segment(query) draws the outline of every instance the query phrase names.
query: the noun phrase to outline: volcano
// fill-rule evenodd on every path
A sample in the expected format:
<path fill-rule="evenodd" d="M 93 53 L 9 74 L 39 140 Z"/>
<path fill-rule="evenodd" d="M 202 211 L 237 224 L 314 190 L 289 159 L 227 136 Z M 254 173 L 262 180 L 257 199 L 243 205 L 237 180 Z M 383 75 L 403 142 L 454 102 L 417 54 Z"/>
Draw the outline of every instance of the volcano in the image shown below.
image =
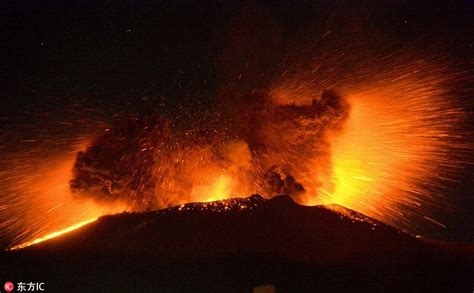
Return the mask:
<path fill-rule="evenodd" d="M 209 291 L 232 292 L 248 291 L 263 285 L 284 292 L 323 290 L 328 291 L 378 290 L 401 291 L 442 291 L 461 292 L 473 289 L 473 247 L 429 241 L 409 235 L 392 227 L 340 206 L 304 206 L 296 204 L 289 196 L 281 195 L 268 200 L 254 194 L 250 197 L 203 203 L 192 203 L 152 212 L 128 213 L 101 217 L 97 221 L 65 235 L 16 251 L 7 252 L 2 255 L 1 270 L 15 281 L 31 280 L 45 283 L 48 291 L 84 292 L 131 290 Z"/>

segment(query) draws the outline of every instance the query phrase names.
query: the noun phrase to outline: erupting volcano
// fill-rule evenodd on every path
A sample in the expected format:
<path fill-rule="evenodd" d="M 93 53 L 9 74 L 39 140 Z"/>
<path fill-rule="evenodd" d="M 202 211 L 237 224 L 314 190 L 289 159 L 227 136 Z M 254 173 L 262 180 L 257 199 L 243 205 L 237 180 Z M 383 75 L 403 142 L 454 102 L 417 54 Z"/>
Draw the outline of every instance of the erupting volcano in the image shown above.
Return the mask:
<path fill-rule="evenodd" d="M 179 119 L 162 115 L 159 110 L 142 117 L 130 117 L 119 122 L 78 155 L 74 167 L 74 178 L 69 182 L 75 198 L 93 198 L 100 202 L 122 202 L 135 211 L 160 209 L 191 202 L 201 202 L 260 194 L 267 198 L 282 194 L 289 195 L 300 204 L 308 205 L 337 203 L 415 233 L 410 217 L 423 215 L 425 206 L 438 205 L 442 199 L 439 193 L 446 181 L 456 180 L 461 169 L 469 162 L 468 155 L 472 148 L 462 129 L 467 120 L 466 112 L 456 105 L 456 100 L 448 95 L 443 74 L 431 63 L 421 60 L 369 78 L 365 83 L 353 85 L 354 80 L 340 86 L 340 94 L 333 90 L 318 90 L 321 86 L 314 72 L 312 80 L 308 80 L 305 72 L 295 72 L 295 76 L 285 77 L 262 93 L 255 90 L 237 97 L 233 103 L 216 105 L 199 118 Z M 428 217 L 434 224 L 444 225 Z"/>
<path fill-rule="evenodd" d="M 68 288 L 64 280 L 81 274 L 82 268 L 93 267 L 104 256 L 103 274 L 112 281 L 116 273 L 124 283 L 129 277 L 119 270 L 129 264 L 135 272 L 160 275 L 160 283 L 144 288 L 195 288 L 200 275 L 207 287 L 247 290 L 267 282 L 291 291 L 301 282 L 313 288 L 342 289 L 330 278 L 370 285 L 368 290 L 394 286 L 399 289 L 416 288 L 470 288 L 466 279 L 473 257 L 472 242 L 472 197 L 474 92 L 472 18 L 462 4 L 436 5 L 370 2 L 356 8 L 346 3 L 331 4 L 319 1 L 290 5 L 283 3 L 223 3 L 198 6 L 190 4 L 137 4 L 110 9 L 92 1 L 84 6 L 85 15 L 58 8 L 65 15 L 55 22 L 50 11 L 42 19 L 53 19 L 44 31 L 35 31 L 38 24 L 7 35 L 13 40 L 7 52 L 25 53 L 20 62 L 11 61 L 0 82 L 6 81 L 6 111 L 0 112 L 0 221 L 3 270 L 22 274 L 21 265 L 36 257 L 44 261 L 37 266 L 64 268 L 61 287 Z M 237 285 L 220 276 L 224 288 L 196 270 L 190 275 L 185 272 L 188 266 L 205 267 L 218 274 L 227 270 L 239 280 Z M 438 284 L 427 284 L 416 275 L 420 265 Z M 182 287 L 173 272 L 179 272 L 190 285 Z M 246 258 L 259 260 L 266 269 L 256 268 Z M 36 11 L 18 19 L 35 19 Z M 34 277 L 32 266 L 28 265 L 27 276 Z M 23 12 L 18 6 L 10 15 Z M 69 264 L 78 259 L 78 268 Z M 228 263 L 239 263 L 241 270 Z"/>
<path fill-rule="evenodd" d="M 78 152 L 73 163 L 69 154 L 67 161 L 60 161 L 60 177 L 52 175 L 26 187 L 25 192 L 44 194 L 41 205 L 51 201 L 49 212 L 64 204 L 81 213 L 65 222 L 65 214 L 54 220 L 57 229 L 45 228 L 40 220 L 33 223 L 40 228 L 29 236 L 25 232 L 15 237 L 15 242 L 35 241 L 33 235 L 42 238 L 56 230 L 61 230 L 104 214 L 121 211 L 151 211 L 193 202 L 204 202 L 259 194 L 267 198 L 283 194 L 289 195 L 299 204 L 310 205 L 337 203 L 415 234 L 424 233 L 417 223 L 419 218 L 441 227 L 446 225 L 429 216 L 426 210 L 443 204 L 443 190 L 448 183 L 457 181 L 471 160 L 472 143 L 468 138 L 468 112 L 462 107 L 463 101 L 452 93 L 453 80 L 463 74 L 445 67 L 442 58 L 416 59 L 408 53 L 394 53 L 391 58 L 371 56 L 371 69 L 363 60 L 368 57 L 363 53 L 351 53 L 340 44 L 334 55 L 310 58 L 314 53 L 286 59 L 266 82 L 258 88 L 259 79 L 247 81 L 248 85 L 223 85 L 218 100 L 204 110 L 193 105 L 180 105 L 178 114 L 164 107 L 158 107 L 141 114 L 126 114 L 96 138 L 89 138 L 89 143 Z M 349 53 L 354 72 L 360 72 L 360 77 L 344 74 L 344 60 L 337 61 L 338 51 L 342 59 Z M 63 190 L 53 197 L 49 188 Z"/>

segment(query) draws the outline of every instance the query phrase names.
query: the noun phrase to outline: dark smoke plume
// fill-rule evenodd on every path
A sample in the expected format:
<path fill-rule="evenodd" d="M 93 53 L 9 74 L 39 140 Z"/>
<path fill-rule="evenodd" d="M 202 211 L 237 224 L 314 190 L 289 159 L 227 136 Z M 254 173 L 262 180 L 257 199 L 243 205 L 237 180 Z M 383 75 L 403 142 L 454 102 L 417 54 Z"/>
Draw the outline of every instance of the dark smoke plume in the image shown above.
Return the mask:
<path fill-rule="evenodd" d="M 314 97 L 310 103 L 303 105 L 275 103 L 269 95 L 253 93 L 241 98 L 238 107 L 229 113 L 234 117 L 227 117 L 219 114 L 220 108 L 213 109 L 216 115 L 225 120 L 232 120 L 233 126 L 223 133 L 216 127 L 196 124 L 187 129 L 180 126 L 180 121 L 170 121 L 158 113 L 141 117 L 128 118 L 121 121 L 100 137 L 86 150 L 78 154 L 74 169 L 75 177 L 69 184 L 77 197 L 92 197 L 101 201 L 125 201 L 136 209 L 158 208 L 193 200 L 192 192 L 196 185 L 202 184 L 204 177 L 216 170 L 223 170 L 237 179 L 238 189 L 248 193 L 241 196 L 257 192 L 269 197 L 279 194 L 288 194 L 297 199 L 314 186 L 314 182 L 308 185 L 308 179 L 315 171 L 314 163 L 318 163 L 322 166 L 329 164 L 328 133 L 340 128 L 348 114 L 348 106 L 342 98 L 333 92 L 325 91 L 318 97 Z M 222 120 L 222 125 L 230 124 Z"/>

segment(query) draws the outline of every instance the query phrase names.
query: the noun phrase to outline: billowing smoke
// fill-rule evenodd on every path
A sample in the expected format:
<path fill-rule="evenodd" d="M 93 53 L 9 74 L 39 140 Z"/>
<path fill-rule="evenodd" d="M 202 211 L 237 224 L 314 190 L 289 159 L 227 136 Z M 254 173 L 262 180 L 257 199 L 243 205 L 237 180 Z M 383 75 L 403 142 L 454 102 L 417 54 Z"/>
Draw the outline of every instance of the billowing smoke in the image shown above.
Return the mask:
<path fill-rule="evenodd" d="M 232 110 L 222 114 L 224 106 L 215 106 L 211 111 L 215 117 L 221 117 L 217 123 L 185 123 L 164 117 L 159 111 L 148 116 L 128 118 L 116 124 L 85 151 L 79 153 L 74 167 L 75 177 L 70 183 L 76 197 L 92 197 L 100 201 L 126 201 L 135 209 L 145 209 L 160 208 L 192 201 L 202 201 L 233 196 L 246 196 L 256 192 L 268 197 L 280 194 L 289 194 L 299 201 L 304 202 L 306 193 L 315 194 L 318 184 L 319 172 L 324 172 L 325 166 L 329 167 L 329 136 L 340 128 L 348 115 L 349 107 L 344 99 L 332 91 L 325 91 L 308 99 L 306 104 L 279 101 L 267 93 L 250 93 L 242 97 Z M 222 125 L 233 125 L 228 127 L 222 132 Z"/>

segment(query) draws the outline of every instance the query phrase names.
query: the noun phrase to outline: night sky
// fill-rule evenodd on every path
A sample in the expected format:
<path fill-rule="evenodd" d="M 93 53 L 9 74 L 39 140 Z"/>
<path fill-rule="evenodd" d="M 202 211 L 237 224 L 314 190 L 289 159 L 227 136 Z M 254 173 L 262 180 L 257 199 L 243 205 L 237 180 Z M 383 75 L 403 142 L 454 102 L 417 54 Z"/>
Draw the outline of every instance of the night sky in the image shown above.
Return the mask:
<path fill-rule="evenodd" d="M 67 149 L 71 142 L 71 137 L 79 137 L 102 131 L 111 122 L 131 113 L 142 113 L 150 111 L 159 106 L 172 113 L 181 111 L 183 105 L 190 107 L 204 107 L 218 100 L 222 85 L 238 80 L 243 68 L 250 68 L 245 78 L 256 80 L 250 86 L 271 80 L 273 67 L 278 66 L 288 54 L 310 46 L 317 46 L 313 37 L 331 29 L 340 37 L 364 39 L 374 46 L 380 41 L 398 49 L 413 46 L 441 53 L 465 74 L 466 79 L 457 81 L 457 90 L 465 100 L 464 109 L 474 111 L 474 90 L 472 84 L 474 73 L 474 3 L 470 1 L 316 1 L 251 1 L 243 3 L 239 1 L 48 1 L 5 1 L 0 4 L 0 153 L 1 161 L 17 152 L 32 152 L 42 156 L 41 146 L 48 146 L 54 140 L 58 149 Z M 448 227 L 426 234 L 443 239 L 465 241 L 474 241 L 474 200 L 472 193 L 474 186 L 473 168 L 465 167 L 461 181 L 446 188 L 446 206 L 433 209 L 432 213 Z M 232 34 L 237 26 L 243 30 L 241 42 L 253 45 L 236 45 Z M 474 127 L 472 123 L 464 127 L 472 131 Z M 267 78 L 260 78 L 263 71 Z"/>

